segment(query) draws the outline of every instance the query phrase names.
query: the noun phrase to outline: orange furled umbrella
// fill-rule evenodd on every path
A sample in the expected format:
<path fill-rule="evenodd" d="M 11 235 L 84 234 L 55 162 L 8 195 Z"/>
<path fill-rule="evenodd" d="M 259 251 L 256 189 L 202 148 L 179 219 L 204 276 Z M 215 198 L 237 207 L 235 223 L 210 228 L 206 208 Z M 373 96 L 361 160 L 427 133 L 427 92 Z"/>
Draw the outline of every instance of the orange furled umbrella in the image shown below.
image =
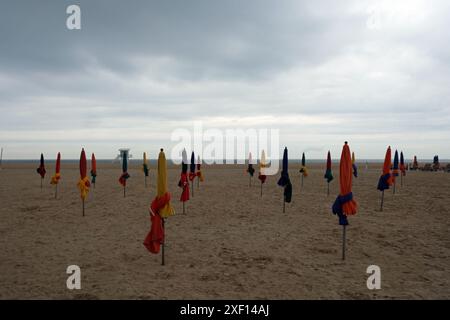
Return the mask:
<path fill-rule="evenodd" d="M 90 183 L 88 178 L 87 177 L 87 162 L 85 153 L 84 148 L 83 148 L 81 152 L 79 165 L 80 175 L 80 179 L 77 185 L 80 191 L 80 195 L 82 200 L 82 209 L 83 217 L 85 214 L 85 199 L 87 196 L 89 191 Z"/>
<path fill-rule="evenodd" d="M 378 186 L 378 190 L 382 191 L 380 210 L 381 211 L 383 211 L 384 194 L 384 190 L 389 189 L 393 182 L 393 179 L 391 173 L 391 147 L 389 146 L 386 152 L 385 158 L 383 166 L 383 173 L 380 178 L 379 181 Z"/>
<path fill-rule="evenodd" d="M 58 183 L 60 179 L 60 164 L 61 156 L 59 152 L 58 152 L 56 161 L 55 170 L 55 174 L 56 175 L 52 176 L 51 181 L 50 183 L 55 185 L 55 200 L 57 197 Z"/>
<path fill-rule="evenodd" d="M 340 164 L 340 192 L 333 205 L 332 210 L 333 214 L 338 215 L 339 219 L 339 224 L 343 226 L 343 236 L 342 255 L 342 259 L 345 260 L 345 247 L 346 227 L 348 224 L 347 216 L 354 215 L 357 213 L 357 202 L 353 199 L 352 186 L 352 177 L 353 173 L 352 162 L 350 151 L 350 149 L 347 142 L 345 142 L 341 155 Z"/>

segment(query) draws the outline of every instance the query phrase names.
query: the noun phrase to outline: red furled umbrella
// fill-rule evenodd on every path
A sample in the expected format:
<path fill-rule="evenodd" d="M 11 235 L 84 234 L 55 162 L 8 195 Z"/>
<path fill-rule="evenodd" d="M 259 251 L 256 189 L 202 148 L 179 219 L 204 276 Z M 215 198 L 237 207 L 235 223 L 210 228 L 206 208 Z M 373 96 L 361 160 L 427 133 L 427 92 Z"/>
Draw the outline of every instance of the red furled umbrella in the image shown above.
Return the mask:
<path fill-rule="evenodd" d="M 194 180 L 196 177 L 197 176 L 195 171 L 196 169 L 195 160 L 195 156 L 194 151 L 192 151 L 191 156 L 190 168 L 189 179 L 191 181 L 191 185 L 192 195 L 194 198 Z"/>
<path fill-rule="evenodd" d="M 182 190 L 180 200 L 183 204 L 183 213 L 185 213 L 185 202 L 189 200 L 189 183 L 187 171 L 187 154 L 185 149 L 183 149 L 182 154 L 182 167 L 181 176 L 178 185 Z"/>
<path fill-rule="evenodd" d="M 357 202 L 353 199 L 352 186 L 352 161 L 349 147 L 347 142 L 345 142 L 341 155 L 340 166 L 340 192 L 333 205 L 332 210 L 333 214 L 338 215 L 339 219 L 339 224 L 343 226 L 343 236 L 342 255 L 342 259 L 345 260 L 345 247 L 346 227 L 348 224 L 347 216 L 354 215 L 357 213 Z"/>
<path fill-rule="evenodd" d="M 59 152 L 58 152 L 56 161 L 55 170 L 55 175 L 51 178 L 51 182 L 50 183 L 55 185 L 55 200 L 57 197 L 58 183 L 60 179 L 60 164 L 61 156 Z"/>
<path fill-rule="evenodd" d="M 128 151 L 123 151 L 122 154 L 122 173 L 119 179 L 119 183 L 123 186 L 123 190 L 124 198 L 126 195 L 126 183 L 128 178 L 130 178 L 130 176 L 127 171 L 128 169 Z"/>
<path fill-rule="evenodd" d="M 80 195 L 82 200 L 82 207 L 83 217 L 85 214 L 85 199 L 87 196 L 89 191 L 90 183 L 88 178 L 87 177 L 87 162 L 85 153 L 84 148 L 83 148 L 81 152 L 79 166 L 80 175 L 80 179 L 77 185 L 80 191 Z"/>
<path fill-rule="evenodd" d="M 91 160 L 91 183 L 93 184 L 94 190 L 95 188 L 96 178 L 97 174 L 96 159 L 94 153 L 92 153 Z"/>
<path fill-rule="evenodd" d="M 202 172 L 201 169 L 201 164 L 202 162 L 199 155 L 197 157 L 197 162 L 196 166 L 197 172 L 196 171 L 197 181 L 197 185 L 198 189 L 201 181 L 202 182 L 204 181 L 204 177 Z"/>
<path fill-rule="evenodd" d="M 392 185 L 393 181 L 391 173 L 391 150 L 390 146 L 389 146 L 386 152 L 385 158 L 383 166 L 383 173 L 381 176 L 379 180 L 378 186 L 378 190 L 382 191 L 380 210 L 381 211 L 383 211 L 384 194 L 384 190 L 388 189 Z"/>
<path fill-rule="evenodd" d="M 40 161 L 40 165 L 37 169 L 37 173 L 39 173 L 41 177 L 41 190 L 42 188 L 42 181 L 45 177 L 46 171 L 45 169 L 44 158 L 43 154 L 41 152 Z"/>

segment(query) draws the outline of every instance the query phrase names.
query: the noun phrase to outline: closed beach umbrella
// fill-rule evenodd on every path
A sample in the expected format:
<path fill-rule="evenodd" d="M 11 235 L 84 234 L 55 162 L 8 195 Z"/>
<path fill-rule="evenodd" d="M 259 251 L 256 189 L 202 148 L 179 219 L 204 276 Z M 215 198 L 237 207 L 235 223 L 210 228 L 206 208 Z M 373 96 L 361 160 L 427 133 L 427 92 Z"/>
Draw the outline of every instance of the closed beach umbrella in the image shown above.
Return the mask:
<path fill-rule="evenodd" d="M 79 168 L 80 174 L 80 178 L 77 185 L 79 189 L 80 192 L 80 196 L 82 200 L 82 207 L 83 217 L 85 214 L 85 207 L 84 203 L 89 191 L 90 183 L 88 178 L 87 177 L 87 162 L 85 153 L 84 149 L 82 149 L 80 157 Z"/>
<path fill-rule="evenodd" d="M 197 179 L 197 185 L 199 189 L 199 183 L 204 181 L 204 177 L 202 172 L 201 169 L 201 163 L 202 163 L 199 155 L 198 154 L 196 167 L 197 171 L 196 173 Z"/>
<path fill-rule="evenodd" d="M 438 155 L 435 155 L 433 159 L 433 169 L 434 171 L 438 171 L 440 168 L 440 164 Z"/>
<path fill-rule="evenodd" d="M 329 195 L 329 184 L 334 178 L 332 172 L 332 163 L 330 151 L 329 150 L 327 156 L 326 171 L 324 177 L 326 180 L 327 178 L 327 195 Z"/>
<path fill-rule="evenodd" d="M 388 189 L 392 185 L 393 181 L 391 173 L 391 150 L 390 146 L 389 146 L 386 152 L 385 158 L 383 166 L 383 172 L 379 180 L 377 189 L 381 191 L 382 191 L 381 202 L 380 211 L 384 210 L 383 209 L 384 195 L 384 190 Z"/>
<path fill-rule="evenodd" d="M 357 204 L 353 197 L 352 188 L 352 163 L 350 153 L 350 149 L 347 142 L 345 142 L 341 155 L 340 164 L 340 174 L 339 178 L 340 182 L 340 192 L 333 205 L 332 210 L 333 214 L 337 215 L 339 219 L 339 224 L 343 226 L 342 260 L 346 259 L 345 258 L 345 248 L 346 226 L 348 225 L 348 221 L 347 217 L 351 215 L 355 215 L 357 211 Z"/>
<path fill-rule="evenodd" d="M 247 172 L 249 175 L 249 186 L 251 186 L 251 178 L 253 177 L 255 170 L 253 167 L 252 160 L 252 156 L 251 152 L 249 153 L 248 164 Z"/>
<path fill-rule="evenodd" d="M 194 180 L 196 176 L 196 172 L 195 157 L 194 151 L 192 151 L 191 156 L 190 166 L 189 179 L 191 182 L 192 197 L 193 195 L 194 197 Z"/>
<path fill-rule="evenodd" d="M 266 174 L 265 169 L 267 165 L 266 162 L 265 151 L 263 150 L 262 149 L 260 163 L 259 168 L 259 172 L 258 179 L 260 180 L 261 184 L 261 197 L 262 195 L 262 187 L 265 182 L 267 177 Z"/>
<path fill-rule="evenodd" d="M 399 175 L 399 157 L 397 149 L 394 154 L 394 158 L 392 174 L 393 188 L 393 192 L 395 195 L 396 189 L 396 177 L 400 176 Z"/>
<path fill-rule="evenodd" d="M 283 155 L 282 166 L 281 176 L 277 184 L 282 187 L 284 188 L 283 199 L 283 214 L 285 211 L 285 203 L 289 203 L 291 202 L 292 194 L 292 185 L 289 177 L 288 170 L 288 151 L 287 147 L 285 147 Z"/>
<path fill-rule="evenodd" d="M 305 154 L 303 151 L 302 155 L 301 166 L 300 172 L 302 175 L 301 182 L 302 187 L 303 185 L 303 178 L 308 176 L 308 171 L 306 165 L 306 161 Z"/>
<path fill-rule="evenodd" d="M 40 160 L 40 164 L 36 171 L 41 177 L 41 190 L 42 188 L 42 181 L 45 177 L 46 172 L 45 168 L 44 157 L 42 153 L 41 152 Z"/>
<path fill-rule="evenodd" d="M 61 156 L 59 152 L 58 152 L 56 161 L 55 170 L 55 174 L 51 179 L 51 184 L 55 185 L 55 200 L 57 197 L 57 189 L 58 183 L 61 177 L 60 172 L 60 166 Z"/>
<path fill-rule="evenodd" d="M 151 228 L 144 241 L 144 246 L 152 253 L 157 254 L 162 247 L 162 265 L 165 265 L 164 256 L 165 223 L 164 219 L 174 214 L 174 211 L 170 202 L 171 196 L 167 189 L 167 171 L 165 154 L 161 148 L 158 158 L 157 179 L 157 194 L 150 207 Z"/>
<path fill-rule="evenodd" d="M 356 163 L 355 153 L 353 151 L 352 154 L 352 163 L 353 173 L 354 177 L 357 177 L 358 175 Z"/>
<path fill-rule="evenodd" d="M 97 172 L 96 159 L 94 153 L 92 153 L 91 158 L 91 184 L 92 182 L 94 189 L 95 187 Z"/>
<path fill-rule="evenodd" d="M 119 179 L 119 183 L 123 186 L 124 198 L 126 195 L 126 184 L 127 180 L 130 176 L 127 171 L 128 169 L 128 153 L 127 151 L 123 151 L 122 154 L 122 173 Z"/>
<path fill-rule="evenodd" d="M 401 179 L 401 186 L 403 186 L 403 177 L 406 176 L 406 169 L 405 165 L 403 152 L 401 150 L 400 157 L 400 171 L 401 175 L 400 173 Z"/>
<path fill-rule="evenodd" d="M 418 169 L 418 165 L 417 156 L 414 156 L 413 165 L 413 170 L 417 170 Z"/>
<path fill-rule="evenodd" d="M 143 155 L 143 165 L 144 179 L 145 187 L 147 187 L 147 178 L 149 175 L 149 171 L 147 157 L 146 152 L 144 152 Z"/>
<path fill-rule="evenodd" d="M 185 213 L 185 202 L 189 200 L 189 184 L 187 172 L 187 162 L 188 164 L 187 158 L 187 154 L 185 149 L 183 149 L 182 154 L 182 167 L 180 179 L 178 185 L 182 190 L 180 200 L 183 204 L 183 213 Z"/>

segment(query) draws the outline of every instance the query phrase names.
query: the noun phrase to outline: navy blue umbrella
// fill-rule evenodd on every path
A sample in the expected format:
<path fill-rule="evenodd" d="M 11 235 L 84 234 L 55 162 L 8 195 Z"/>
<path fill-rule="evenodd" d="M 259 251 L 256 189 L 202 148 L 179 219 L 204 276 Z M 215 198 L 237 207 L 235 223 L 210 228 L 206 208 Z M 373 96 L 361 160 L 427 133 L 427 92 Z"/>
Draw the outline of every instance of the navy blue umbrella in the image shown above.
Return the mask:
<path fill-rule="evenodd" d="M 288 170 L 288 151 L 287 147 L 285 147 L 283 155 L 282 166 L 281 176 L 279 180 L 278 181 L 278 185 L 284 188 L 283 214 L 285 211 L 285 202 L 289 203 L 291 202 L 292 194 L 292 185 L 289 177 Z"/>

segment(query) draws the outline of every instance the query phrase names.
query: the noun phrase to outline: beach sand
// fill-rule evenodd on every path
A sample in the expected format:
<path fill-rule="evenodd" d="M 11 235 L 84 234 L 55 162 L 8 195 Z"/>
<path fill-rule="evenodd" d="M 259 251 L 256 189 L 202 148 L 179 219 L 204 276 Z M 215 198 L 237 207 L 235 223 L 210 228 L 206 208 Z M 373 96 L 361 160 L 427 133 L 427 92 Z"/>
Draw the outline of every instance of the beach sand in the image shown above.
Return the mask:
<path fill-rule="evenodd" d="M 148 253 L 142 243 L 150 227 L 148 207 L 155 195 L 156 169 L 151 165 L 148 189 L 144 189 L 144 177 L 136 163 L 130 168 L 126 199 L 118 182 L 121 172 L 120 165 L 99 163 L 96 189 L 91 189 L 86 202 L 86 216 L 82 217 L 81 202 L 77 188 L 78 169 L 75 164 L 62 163 L 58 200 L 54 199 L 54 187 L 49 184 L 55 165 L 48 165 L 43 191 L 40 187 L 40 178 L 36 171 L 37 163 L 25 164 L 8 162 L 0 172 L 0 299 L 298 299 L 450 299 L 450 174 L 442 172 L 407 172 L 403 188 L 398 185 L 395 196 L 391 190 L 386 191 L 384 211 L 380 213 L 380 193 L 376 188 L 382 164 L 373 164 L 367 172 L 361 164 L 358 178 L 354 180 L 353 192 L 359 205 L 358 215 L 350 217 L 347 229 L 347 260 L 341 261 L 342 228 L 330 208 L 338 192 L 338 167 L 333 168 L 335 179 L 330 185 L 331 195 L 327 197 L 323 165 L 313 165 L 301 189 L 298 165 L 291 165 L 289 170 L 293 187 L 293 202 L 286 205 L 286 214 L 282 213 L 282 189 L 275 184 L 280 176 L 269 176 L 260 198 L 260 184 L 256 174 L 250 188 L 244 165 L 202 166 L 205 179 L 187 205 L 187 213 L 183 215 L 180 199 L 181 189 L 177 187 L 180 167 L 169 167 L 169 186 L 176 215 L 166 220 L 166 265 L 161 267 L 161 256 Z M 68 290 L 66 268 L 74 264 L 81 268 L 81 290 Z M 367 290 L 368 265 L 378 265 L 381 269 L 381 290 Z"/>

